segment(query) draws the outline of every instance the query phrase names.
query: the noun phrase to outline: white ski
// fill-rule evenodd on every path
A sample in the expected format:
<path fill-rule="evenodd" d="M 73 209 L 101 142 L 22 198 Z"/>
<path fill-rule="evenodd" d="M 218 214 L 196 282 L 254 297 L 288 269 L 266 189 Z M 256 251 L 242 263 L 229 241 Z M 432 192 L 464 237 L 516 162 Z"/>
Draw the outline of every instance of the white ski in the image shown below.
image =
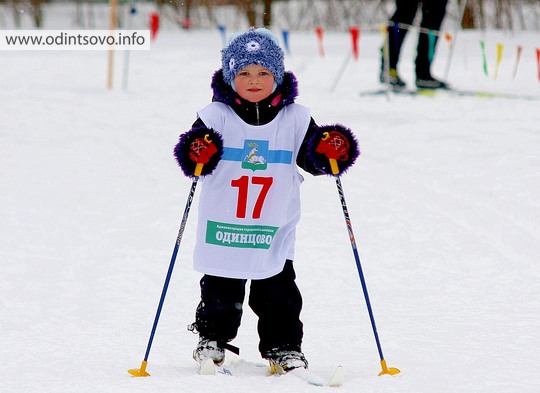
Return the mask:
<path fill-rule="evenodd" d="M 408 96 L 417 96 L 434 97 L 444 95 L 452 95 L 458 97 L 470 97 L 488 99 L 496 98 L 513 99 L 535 101 L 539 99 L 537 96 L 520 94 L 484 91 L 462 90 L 450 88 L 444 89 L 413 89 L 405 88 L 400 90 L 396 89 L 382 88 L 380 89 L 360 92 L 360 96 L 380 96 L 393 95 L 397 96 L 401 95 Z"/>
<path fill-rule="evenodd" d="M 287 373 L 304 380 L 312 385 L 324 387 L 324 386 L 333 387 L 338 387 L 344 384 L 344 372 L 342 366 L 338 366 L 330 379 L 325 378 L 307 369 L 301 368 L 296 369 L 292 370 Z"/>
<path fill-rule="evenodd" d="M 331 378 L 328 379 L 308 369 L 302 368 L 298 368 L 288 371 L 283 370 L 279 365 L 273 364 L 270 366 L 271 373 L 278 375 L 286 375 L 284 374 L 292 375 L 307 382 L 312 385 L 322 387 L 326 386 L 331 387 L 338 387 L 344 384 L 344 371 L 342 366 L 337 366 Z"/>
<path fill-rule="evenodd" d="M 342 366 L 337 366 L 330 378 L 324 377 L 308 369 L 302 368 L 297 368 L 289 371 L 285 371 L 280 367 L 274 364 L 273 366 L 268 369 L 270 375 L 282 376 L 283 375 L 290 375 L 303 380 L 311 385 L 323 387 L 325 386 L 332 387 L 338 387 L 343 385 L 344 381 L 344 371 Z M 213 375 L 220 374 L 232 376 L 236 373 L 228 366 L 216 366 L 212 360 L 213 359 L 207 359 L 200 363 L 198 371 L 199 375 Z M 259 369 L 266 367 L 264 364 L 256 364 L 249 362 L 243 362 L 243 364 L 251 364 Z"/>
<path fill-rule="evenodd" d="M 198 374 L 201 375 L 215 375 L 216 373 L 216 366 L 211 358 L 210 358 L 203 361 L 199 364 Z"/>
<path fill-rule="evenodd" d="M 328 381 L 326 386 L 333 387 L 337 387 L 342 386 L 345 380 L 345 376 L 343 367 L 341 366 L 337 366 L 331 379 Z"/>

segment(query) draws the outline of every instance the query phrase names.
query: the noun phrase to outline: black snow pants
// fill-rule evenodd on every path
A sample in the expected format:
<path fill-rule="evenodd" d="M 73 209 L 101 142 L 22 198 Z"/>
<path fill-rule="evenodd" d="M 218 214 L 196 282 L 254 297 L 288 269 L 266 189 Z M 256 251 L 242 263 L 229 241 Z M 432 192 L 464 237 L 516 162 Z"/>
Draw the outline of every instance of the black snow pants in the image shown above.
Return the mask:
<path fill-rule="evenodd" d="M 396 0 L 396 11 L 389 20 L 395 24 L 401 23 L 411 25 L 414 19 L 420 3 L 422 3 L 421 7 L 422 19 L 420 27 L 432 30 L 439 30 L 445 17 L 447 2 L 449 0 Z M 431 63 L 430 54 L 430 39 L 427 33 L 420 33 L 418 39 L 416 64 L 416 76 L 420 79 L 431 79 L 430 67 Z M 392 70 L 397 68 L 402 44 L 409 29 L 389 26 L 389 66 Z M 438 36 L 434 34 L 432 46 L 435 48 Z"/>
<path fill-rule="evenodd" d="M 295 282 L 296 277 L 292 261 L 287 260 L 282 272 L 270 278 L 258 280 L 251 280 L 249 299 L 249 305 L 258 318 L 259 350 L 263 357 L 272 350 L 291 350 L 301 352 L 301 346 L 303 335 L 303 325 L 299 318 L 302 307 L 302 299 L 301 294 Z M 247 279 L 233 279 L 204 275 L 200 282 L 201 294 L 201 300 L 197 308 L 195 325 L 200 337 L 226 343 L 230 341 L 236 337 L 241 321 Z"/>

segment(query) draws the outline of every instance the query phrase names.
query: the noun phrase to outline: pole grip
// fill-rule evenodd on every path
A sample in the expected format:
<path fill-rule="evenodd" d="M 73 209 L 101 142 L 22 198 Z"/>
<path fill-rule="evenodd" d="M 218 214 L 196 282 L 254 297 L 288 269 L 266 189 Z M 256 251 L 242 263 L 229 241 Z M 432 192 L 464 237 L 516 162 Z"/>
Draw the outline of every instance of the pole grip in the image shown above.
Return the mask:
<path fill-rule="evenodd" d="M 194 176 L 199 177 L 201 175 L 204 164 L 198 163 L 197 163 L 195 168 L 194 175 Z"/>
<path fill-rule="evenodd" d="M 329 158 L 330 165 L 332 173 L 332 174 L 337 175 L 339 174 L 339 168 L 336 159 Z"/>

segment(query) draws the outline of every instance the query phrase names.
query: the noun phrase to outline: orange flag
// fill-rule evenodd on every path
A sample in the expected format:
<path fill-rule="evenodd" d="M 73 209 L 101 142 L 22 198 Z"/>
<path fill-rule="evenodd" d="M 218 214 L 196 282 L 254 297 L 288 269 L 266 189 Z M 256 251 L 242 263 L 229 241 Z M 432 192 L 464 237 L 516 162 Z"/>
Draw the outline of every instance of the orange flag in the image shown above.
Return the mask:
<path fill-rule="evenodd" d="M 537 48 L 536 51 L 537 62 L 538 72 L 538 78 L 540 82 L 540 48 Z"/>
<path fill-rule="evenodd" d="M 317 36 L 319 53 L 320 56 L 324 58 L 325 54 L 323 42 L 323 35 L 324 31 L 322 27 L 318 26 L 315 30 Z"/>

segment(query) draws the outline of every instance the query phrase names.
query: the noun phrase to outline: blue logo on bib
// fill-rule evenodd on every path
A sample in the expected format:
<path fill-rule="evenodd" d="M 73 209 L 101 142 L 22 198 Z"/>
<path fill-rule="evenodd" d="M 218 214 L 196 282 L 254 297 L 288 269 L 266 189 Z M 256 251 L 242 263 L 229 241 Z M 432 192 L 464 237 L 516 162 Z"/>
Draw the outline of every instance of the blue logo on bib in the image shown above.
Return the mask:
<path fill-rule="evenodd" d="M 244 148 L 224 147 L 223 152 L 222 160 L 240 162 L 243 169 L 249 169 L 254 171 L 259 170 L 266 170 L 269 164 L 284 164 L 291 165 L 293 162 L 293 152 L 286 150 L 269 150 L 269 141 L 261 140 L 244 140 Z"/>
<path fill-rule="evenodd" d="M 244 143 L 242 164 L 242 168 L 246 169 L 250 169 L 254 171 L 259 170 L 266 170 L 268 162 L 269 142 L 260 140 L 245 140 Z"/>

